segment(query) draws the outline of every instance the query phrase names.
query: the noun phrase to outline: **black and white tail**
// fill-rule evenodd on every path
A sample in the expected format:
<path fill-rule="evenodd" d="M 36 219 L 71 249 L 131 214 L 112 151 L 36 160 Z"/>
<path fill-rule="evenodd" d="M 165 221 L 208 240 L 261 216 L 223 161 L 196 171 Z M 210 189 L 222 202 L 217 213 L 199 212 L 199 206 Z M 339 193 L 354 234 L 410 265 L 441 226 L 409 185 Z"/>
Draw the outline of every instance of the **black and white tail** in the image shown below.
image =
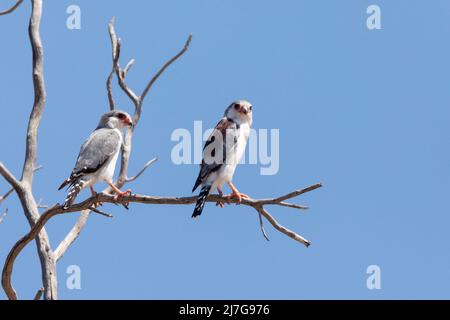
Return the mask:
<path fill-rule="evenodd" d="M 192 217 L 193 218 L 197 217 L 197 216 L 201 215 L 203 209 L 211 189 L 211 185 L 206 185 L 204 186 L 203 186 L 199 194 Z"/>
<path fill-rule="evenodd" d="M 81 179 L 74 181 L 69 188 L 67 196 L 63 205 L 63 209 L 65 210 L 67 209 L 74 203 L 77 196 L 84 187 L 85 183 L 85 181 Z"/>

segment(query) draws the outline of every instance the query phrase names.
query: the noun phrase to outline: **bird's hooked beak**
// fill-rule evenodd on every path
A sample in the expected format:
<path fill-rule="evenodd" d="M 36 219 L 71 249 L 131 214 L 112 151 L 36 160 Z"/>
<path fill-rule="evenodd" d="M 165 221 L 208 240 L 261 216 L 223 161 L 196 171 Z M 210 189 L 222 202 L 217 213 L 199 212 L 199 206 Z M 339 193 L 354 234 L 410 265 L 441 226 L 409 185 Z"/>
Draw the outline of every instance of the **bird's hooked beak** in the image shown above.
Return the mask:
<path fill-rule="evenodd" d="M 247 111 L 246 107 L 242 106 L 240 106 L 239 111 L 240 112 L 246 115 L 247 115 L 248 111 Z"/>
<path fill-rule="evenodd" d="M 128 117 L 124 119 L 123 122 L 128 126 L 133 127 L 133 123 L 131 119 L 131 118 Z"/>

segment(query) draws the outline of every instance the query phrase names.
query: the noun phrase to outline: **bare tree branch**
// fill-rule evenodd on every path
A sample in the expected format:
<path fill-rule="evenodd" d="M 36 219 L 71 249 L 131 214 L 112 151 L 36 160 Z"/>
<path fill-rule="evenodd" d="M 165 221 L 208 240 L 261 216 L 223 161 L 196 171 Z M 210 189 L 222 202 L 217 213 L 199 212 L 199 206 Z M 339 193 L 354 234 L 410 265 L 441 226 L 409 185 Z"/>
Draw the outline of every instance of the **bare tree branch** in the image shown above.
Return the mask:
<path fill-rule="evenodd" d="M 1 162 L 0 164 L 0 171 L 4 173 L 5 175 L 11 177 L 9 178 L 17 181 L 14 183 L 18 183 L 20 186 L 20 183 L 6 168 Z M 10 196 L 15 190 L 16 189 L 12 188 L 6 192 L 3 196 L 0 196 L 0 204 Z M 35 168 L 35 171 L 41 170 L 40 169 L 44 166 L 39 166 Z M 3 219 L 6 215 L 7 212 L 5 212 L 2 217 Z M 47 207 L 38 205 L 38 207 L 42 208 Z M 0 174 L 4 175 L 1 173 L 0 173 Z"/>
<path fill-rule="evenodd" d="M 44 291 L 44 288 L 40 288 L 35 295 L 34 300 L 40 300 Z"/>
<path fill-rule="evenodd" d="M 22 0 L 18 0 L 12 7 L 3 11 L 0 11 L 0 16 L 8 14 L 12 12 L 20 6 L 20 4 L 24 1 Z"/>
<path fill-rule="evenodd" d="M 23 190 L 23 186 L 22 186 L 20 181 L 6 168 L 4 164 L 0 162 L 0 175 L 2 175 L 5 180 L 11 185 L 16 192 L 20 192 Z"/>
<path fill-rule="evenodd" d="M 32 185 L 34 173 L 36 169 L 35 165 L 37 152 L 38 130 L 45 104 L 46 96 L 44 80 L 43 57 L 43 48 L 40 36 L 40 24 L 42 13 L 42 0 L 31 0 L 32 8 L 29 24 L 28 32 L 33 54 L 32 61 L 32 73 L 34 89 L 34 101 L 28 124 L 26 139 L 26 149 L 21 181 L 19 182 L 10 174 L 2 164 L 0 168 L 1 173 L 15 189 L 20 200 L 25 215 L 31 227 L 33 227 L 35 223 L 40 217 L 37 205 L 32 192 Z M 54 262 L 52 249 L 45 229 L 42 229 L 36 236 L 37 249 L 41 265 L 43 286 L 45 299 L 57 299 L 57 287 L 56 266 Z M 13 288 L 6 286 L 4 289 L 7 296 L 11 299 L 17 299 L 17 296 Z"/>
<path fill-rule="evenodd" d="M 35 299 L 39 300 L 44 293 L 44 299 L 57 299 L 56 263 L 64 254 L 83 229 L 91 212 L 108 217 L 113 217 L 108 213 L 104 212 L 93 206 L 98 202 L 122 204 L 126 209 L 128 203 L 183 205 L 194 204 L 197 200 L 197 196 L 185 197 L 163 197 L 140 195 L 121 196 L 118 201 L 112 196 L 110 188 L 106 189 L 104 193 L 91 197 L 80 203 L 76 204 L 65 210 L 58 204 L 47 209 L 41 216 L 38 211 L 40 204 L 36 204 L 32 192 L 32 184 L 34 175 L 37 150 L 37 139 L 38 129 L 45 104 L 46 97 L 43 73 L 43 50 L 39 32 L 39 28 L 42 11 L 42 0 L 31 0 L 33 6 L 29 28 L 29 34 L 33 52 L 33 79 L 35 98 L 29 121 L 27 133 L 25 160 L 21 180 L 17 180 L 0 162 L 0 173 L 16 190 L 27 218 L 32 229 L 15 244 L 7 256 L 2 273 L 2 286 L 9 299 L 17 299 L 17 295 L 12 285 L 12 275 L 15 259 L 31 240 L 36 239 L 42 269 L 43 287 L 35 294 Z M 151 79 L 139 97 L 128 85 L 125 80 L 128 72 L 134 63 L 133 59 L 128 62 L 123 70 L 120 66 L 121 41 L 116 36 L 113 17 L 108 26 L 112 47 L 113 66 L 106 83 L 109 105 L 111 110 L 115 108 L 111 85 L 112 77 L 116 75 L 119 86 L 134 104 L 135 110 L 133 117 L 134 126 L 127 130 L 122 148 L 121 165 L 118 179 L 115 183 L 117 187 L 122 188 L 125 184 L 133 181 L 140 177 L 150 165 L 158 159 L 149 160 L 136 175 L 130 178 L 127 176 L 133 132 L 140 119 L 143 101 L 156 81 L 170 65 L 180 58 L 188 50 L 193 35 L 189 36 L 184 46 L 176 55 L 166 62 Z M 262 199 L 242 199 L 241 204 L 253 208 L 258 213 L 260 226 L 263 236 L 269 240 L 263 225 L 262 216 L 277 230 L 308 247 L 311 243 L 300 235 L 278 223 L 274 217 L 265 209 L 265 205 L 275 205 L 298 209 L 307 209 L 307 207 L 291 203 L 285 201 L 321 187 L 321 183 L 283 195 L 276 198 Z M 56 215 L 82 211 L 77 222 L 54 252 L 52 250 L 45 229 L 45 224 Z M 235 199 L 231 199 L 218 195 L 211 195 L 207 197 L 207 202 L 226 202 L 237 203 Z M 11 12 L 21 4 L 22 0 L 17 2 L 15 6 L 7 11 Z M 7 195 L 0 199 L 0 202 L 13 191 L 8 191 Z"/>
<path fill-rule="evenodd" d="M 111 218 L 114 216 L 110 214 L 100 210 L 92 206 L 88 209 L 91 211 L 98 214 L 106 217 Z"/>
<path fill-rule="evenodd" d="M 286 200 L 291 199 L 300 195 L 304 193 L 306 193 L 317 188 L 317 185 L 313 185 L 307 188 L 296 190 L 292 192 L 285 195 L 279 197 L 275 199 L 271 199 L 264 201 L 264 204 L 277 204 Z"/>
<path fill-rule="evenodd" d="M 282 202 L 277 203 L 278 205 L 287 207 L 303 210 L 305 210 L 310 209 L 306 206 L 303 206 L 295 204 L 288 203 Z"/>
<path fill-rule="evenodd" d="M 32 8 L 28 31 L 33 54 L 32 57 L 32 71 L 34 90 L 34 101 L 28 124 L 26 139 L 26 147 L 25 158 L 21 181 L 25 188 L 25 193 L 19 196 L 21 203 L 30 226 L 34 225 L 40 216 L 38 208 L 32 192 L 32 187 L 33 179 L 36 168 L 36 164 L 38 137 L 38 131 L 45 105 L 46 99 L 46 93 L 44 75 L 44 51 L 40 35 L 40 26 L 42 14 L 42 0 L 31 0 Z M 47 233 L 44 228 L 36 237 L 37 248 L 42 270 L 42 278 L 44 290 L 44 299 L 48 300 L 57 299 L 57 287 L 56 264 L 53 257 L 53 253 Z"/>
<path fill-rule="evenodd" d="M 15 191 L 14 190 L 13 188 L 8 191 L 2 196 L 0 196 L 0 204 Z"/>
<path fill-rule="evenodd" d="M 44 76 L 43 55 L 44 53 L 42 43 L 40 36 L 40 24 L 42 13 L 42 0 L 32 0 L 32 12 L 28 31 L 33 53 L 33 73 L 34 95 L 34 101 L 32 110 L 30 115 L 27 132 L 26 145 L 26 152 L 23 170 L 22 181 L 23 182 L 31 186 L 33 178 L 37 152 L 38 129 L 39 127 L 46 100 L 46 94 Z"/>
<path fill-rule="evenodd" d="M 42 198 L 40 199 L 39 200 L 37 204 L 37 207 L 40 209 L 47 209 L 48 207 L 48 205 L 42 204 L 43 199 Z"/>
<path fill-rule="evenodd" d="M 8 209 L 4 209 L 6 210 L 0 215 L 0 224 L 1 224 L 8 213 Z"/>
<path fill-rule="evenodd" d="M 6 199 L 15 189 L 17 193 L 18 192 L 23 192 L 23 186 L 19 180 L 8 170 L 4 164 L 0 162 L 0 173 L 4 178 L 13 188 L 8 191 L 4 196 L 0 196 L 0 203 Z M 43 166 L 39 166 L 35 167 L 34 171 L 36 171 L 40 170 Z"/>
<path fill-rule="evenodd" d="M 115 72 L 115 68 L 114 65 L 110 73 L 107 78 L 106 85 L 108 99 L 110 110 L 114 110 L 115 108 L 115 102 L 113 97 L 112 92 L 111 82 Z"/>
<path fill-rule="evenodd" d="M 131 59 L 127 64 L 125 68 L 123 70 L 124 76 L 126 76 L 128 72 L 131 68 L 134 65 L 135 61 L 134 59 Z"/>
<path fill-rule="evenodd" d="M 115 41 L 112 39 L 116 39 L 116 40 L 115 49 L 116 47 L 116 59 L 113 61 L 115 65 L 114 66 L 118 80 L 118 83 L 120 87 L 128 96 L 133 102 L 134 103 L 136 108 L 138 107 L 139 103 L 139 98 L 134 92 L 134 91 L 129 88 L 125 81 L 125 72 L 121 68 L 119 62 L 120 53 L 121 47 L 121 43 L 120 39 L 117 39 L 116 38 L 113 24 L 113 20 L 111 23 L 110 21 L 109 28 L 111 37 L 111 41 Z"/>
<path fill-rule="evenodd" d="M 0 204 L 11 194 L 15 191 L 14 190 L 13 188 L 9 190 L 5 195 L 1 196 L 0 197 Z M 0 224 L 1 224 L 8 213 L 8 209 L 6 208 L 4 212 L 0 215 Z"/>
<path fill-rule="evenodd" d="M 269 238 L 266 232 L 264 227 L 261 213 L 258 210 L 258 215 L 260 227 L 262 233 L 264 238 L 268 241 L 269 241 Z"/>
<path fill-rule="evenodd" d="M 141 195 L 133 195 L 120 197 L 116 202 L 112 195 L 104 194 L 99 194 L 96 196 L 91 197 L 80 203 L 76 204 L 65 210 L 58 204 L 53 206 L 44 212 L 36 223 L 27 234 L 18 241 L 13 247 L 9 253 L 5 262 L 2 274 L 2 285 L 11 300 L 17 296 L 10 296 L 9 293 L 14 292 L 11 282 L 11 277 L 14 263 L 18 255 L 29 242 L 33 240 L 48 221 L 54 216 L 88 209 L 91 210 L 95 202 L 99 201 L 105 203 L 133 203 L 154 204 L 183 205 L 194 204 L 197 200 L 197 196 L 185 197 L 164 197 Z M 279 224 L 263 207 L 268 201 L 272 201 L 270 204 L 276 205 L 276 199 L 285 198 L 284 196 L 278 198 L 258 200 L 254 199 L 242 199 L 241 205 L 253 207 L 257 211 L 263 215 L 278 231 L 307 246 L 311 243 L 301 236 Z M 235 199 L 229 199 L 225 196 L 215 195 L 208 195 L 207 202 L 226 202 L 237 203 Z M 298 195 L 309 192 L 321 187 L 321 184 L 316 184 L 298 191 Z"/>
<path fill-rule="evenodd" d="M 134 176 L 126 179 L 126 183 L 128 183 L 133 181 L 140 177 L 145 171 L 148 167 L 157 161 L 158 160 L 157 156 L 146 163 L 142 169 Z"/>
<path fill-rule="evenodd" d="M 301 243 L 307 247 L 311 244 L 310 241 L 307 240 L 293 231 L 290 230 L 279 224 L 272 215 L 271 215 L 265 210 L 263 206 L 259 205 L 261 206 L 256 206 L 255 209 L 261 214 L 271 223 L 273 227 L 282 233 L 297 241 Z"/>
<path fill-rule="evenodd" d="M 57 247 L 54 252 L 55 260 L 59 261 L 74 241 L 76 240 L 86 224 L 90 214 L 90 209 L 85 210 L 81 211 L 80 215 L 75 224 L 65 237 L 60 243 Z"/>
<path fill-rule="evenodd" d="M 143 100 L 153 85 L 156 81 L 168 67 L 185 53 L 188 49 L 192 40 L 192 34 L 190 34 L 184 46 L 180 52 L 179 52 L 162 66 L 161 68 L 149 82 L 141 95 L 140 99 Z"/>

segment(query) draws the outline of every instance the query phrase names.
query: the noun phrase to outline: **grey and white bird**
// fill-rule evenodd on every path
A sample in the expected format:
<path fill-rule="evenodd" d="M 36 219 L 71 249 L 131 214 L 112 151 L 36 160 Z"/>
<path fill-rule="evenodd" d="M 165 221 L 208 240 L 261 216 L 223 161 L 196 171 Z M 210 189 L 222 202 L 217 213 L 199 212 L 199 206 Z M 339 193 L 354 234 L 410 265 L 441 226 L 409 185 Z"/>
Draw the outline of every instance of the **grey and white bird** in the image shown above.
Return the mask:
<path fill-rule="evenodd" d="M 63 205 L 63 209 L 68 209 L 74 202 L 80 191 L 89 186 L 93 196 L 97 195 L 93 188 L 94 184 L 101 180 L 107 183 L 116 193 L 115 199 L 126 194 L 131 194 L 131 189 L 123 192 L 114 185 L 112 181 L 118 156 L 123 139 L 122 136 L 122 129 L 127 126 L 132 126 L 132 121 L 129 114 L 120 110 L 114 110 L 102 115 L 97 127 L 91 134 L 81 147 L 75 166 L 70 175 L 61 185 L 58 190 L 69 185 L 68 193 Z"/>
<path fill-rule="evenodd" d="M 224 116 L 218 123 L 206 142 L 203 149 L 203 157 L 198 177 L 192 190 L 193 193 L 198 186 L 202 186 L 192 215 L 193 219 L 201 214 L 208 196 L 211 193 L 217 188 L 220 195 L 223 195 L 222 186 L 226 182 L 233 192 L 226 196 L 230 199 L 234 197 L 237 199 L 237 203 L 241 203 L 241 198 L 248 198 L 248 196 L 239 192 L 237 188 L 232 183 L 233 176 L 237 165 L 241 160 L 244 153 L 249 136 L 252 123 L 252 104 L 244 100 L 240 100 L 232 103 L 225 111 Z M 222 207 L 224 203 L 216 203 Z"/>

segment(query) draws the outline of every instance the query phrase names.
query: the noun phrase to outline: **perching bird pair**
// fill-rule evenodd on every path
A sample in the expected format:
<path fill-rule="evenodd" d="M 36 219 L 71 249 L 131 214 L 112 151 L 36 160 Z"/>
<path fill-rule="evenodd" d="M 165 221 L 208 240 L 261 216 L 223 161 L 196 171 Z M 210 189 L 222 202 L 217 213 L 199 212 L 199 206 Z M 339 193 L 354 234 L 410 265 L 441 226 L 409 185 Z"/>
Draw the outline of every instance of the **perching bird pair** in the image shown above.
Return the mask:
<path fill-rule="evenodd" d="M 230 199 L 235 197 L 238 203 L 248 196 L 239 192 L 231 182 L 237 165 L 241 160 L 244 154 L 252 123 L 252 106 L 248 101 L 240 100 L 231 104 L 225 111 L 224 116 L 218 123 L 203 147 L 203 157 L 198 177 L 193 188 L 192 193 L 200 186 L 202 187 L 196 203 L 192 217 L 196 217 L 201 214 L 208 196 L 217 188 L 219 194 L 223 196 L 222 187 L 224 183 L 228 184 L 233 192 L 226 197 Z M 115 110 L 107 113 L 102 116 L 97 127 L 81 147 L 75 166 L 70 176 L 60 185 L 59 190 L 69 185 L 68 193 L 63 205 L 63 209 L 68 209 L 74 202 L 77 196 L 84 188 L 89 187 L 93 196 L 97 195 L 92 187 L 99 181 L 103 179 L 116 193 L 115 200 L 124 195 L 131 194 L 131 190 L 122 191 L 115 186 L 112 180 L 120 148 L 122 144 L 122 128 L 133 125 L 130 115 L 123 111 Z M 224 203 L 218 203 L 222 208 Z"/>

